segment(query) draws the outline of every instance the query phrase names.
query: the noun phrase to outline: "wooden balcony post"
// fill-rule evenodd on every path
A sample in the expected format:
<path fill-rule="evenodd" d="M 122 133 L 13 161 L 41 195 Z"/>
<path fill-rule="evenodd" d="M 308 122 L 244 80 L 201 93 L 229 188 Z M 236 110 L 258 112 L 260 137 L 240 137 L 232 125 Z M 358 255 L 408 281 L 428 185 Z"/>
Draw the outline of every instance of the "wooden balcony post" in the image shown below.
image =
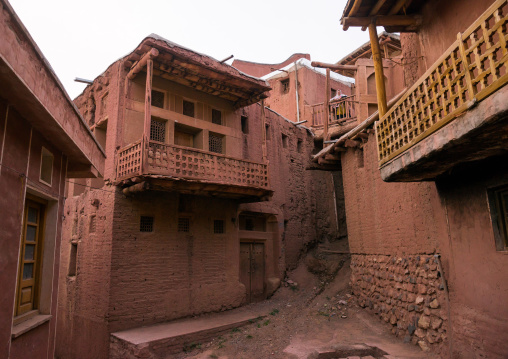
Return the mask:
<path fill-rule="evenodd" d="M 263 161 L 265 164 L 267 161 L 267 156 L 266 135 L 266 119 L 265 108 L 264 99 L 262 99 L 261 102 L 261 116 L 262 136 L 263 141 L 262 145 L 262 149 Z"/>
<path fill-rule="evenodd" d="M 151 118 L 151 98 L 152 88 L 153 66 L 153 60 L 148 58 L 147 65 L 147 72 L 145 92 L 145 97 L 144 120 L 144 131 L 143 136 L 149 139 L 150 134 Z"/>
<path fill-rule="evenodd" d="M 380 119 L 386 114 L 387 110 L 387 103 L 385 85 L 384 81 L 383 66 L 380 50 L 379 40 L 376 28 L 375 20 L 368 25 L 371 46 L 373 57 L 375 73 L 376 87 L 379 117 Z"/>
<path fill-rule="evenodd" d="M 326 67 L 326 76 L 325 95 L 325 99 L 324 108 L 325 106 L 324 126 L 323 141 L 327 141 L 328 139 L 328 127 L 330 119 L 330 69 Z"/>

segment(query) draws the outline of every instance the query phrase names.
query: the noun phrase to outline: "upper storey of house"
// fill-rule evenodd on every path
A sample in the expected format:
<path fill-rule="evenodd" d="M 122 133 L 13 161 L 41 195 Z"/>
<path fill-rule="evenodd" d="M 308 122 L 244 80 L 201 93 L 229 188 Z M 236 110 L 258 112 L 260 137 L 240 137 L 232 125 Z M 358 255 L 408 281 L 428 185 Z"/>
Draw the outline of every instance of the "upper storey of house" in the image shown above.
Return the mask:
<path fill-rule="evenodd" d="M 244 118 L 242 109 L 267 97 L 270 86 L 263 80 L 255 78 L 210 57 L 193 51 L 153 34 L 143 40 L 135 50 L 115 63 L 102 75 L 76 100 L 94 130 L 105 143 L 110 161 L 108 178 L 129 192 L 140 190 L 175 190 L 181 192 L 255 200 L 269 195 L 267 165 L 262 157 L 246 158 L 242 155 L 243 137 L 242 126 L 248 126 L 261 132 L 263 128 L 261 114 L 255 118 Z"/>
<path fill-rule="evenodd" d="M 54 149 L 64 154 L 68 158 L 67 177 L 95 177 L 103 173 L 104 167 L 105 153 L 94 137 L 91 132 L 42 53 L 8 2 L 0 1 L 0 57 L 0 100 L 7 103 L 11 112 L 15 111 L 28 121 L 32 128 L 43 136 L 47 142 L 51 143 Z M 10 124 L 5 124 L 6 128 L 10 128 Z M 26 127 L 27 132 L 31 131 Z"/>
<path fill-rule="evenodd" d="M 456 167 L 470 162 L 508 153 L 507 89 L 505 85 L 508 80 L 508 65 L 507 32 L 508 4 L 506 0 L 490 1 L 459 0 L 443 2 L 438 0 L 420 1 L 398 1 L 350 0 L 346 6 L 342 20 L 344 28 L 351 26 L 365 27 L 372 23 L 389 30 L 401 32 L 402 52 L 407 91 L 375 124 L 381 177 L 388 181 L 415 181 L 435 179 Z"/>

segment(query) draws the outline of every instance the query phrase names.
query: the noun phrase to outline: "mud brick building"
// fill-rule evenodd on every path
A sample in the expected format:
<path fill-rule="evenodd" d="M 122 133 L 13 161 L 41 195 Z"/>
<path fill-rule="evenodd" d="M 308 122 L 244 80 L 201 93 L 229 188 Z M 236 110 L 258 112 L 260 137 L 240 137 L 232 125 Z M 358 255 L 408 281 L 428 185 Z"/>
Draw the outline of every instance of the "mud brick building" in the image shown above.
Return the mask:
<path fill-rule="evenodd" d="M 340 137 L 313 158 L 323 166 L 340 160 L 343 176 L 348 234 L 352 258 L 352 285 L 359 302 L 381 318 L 393 333 L 427 350 L 433 350 L 444 357 L 463 358 L 504 358 L 508 352 L 508 286 L 506 281 L 507 247 L 507 196 L 508 174 L 506 86 L 507 76 L 506 49 L 508 5 L 506 1 L 453 1 L 444 3 L 437 1 L 350 1 L 346 5 L 342 19 L 343 27 L 357 26 L 370 29 L 372 60 L 357 60 L 357 85 L 361 61 L 371 61 L 374 68 L 378 112 L 359 117 L 356 127 Z M 375 25 L 400 33 L 401 53 L 397 60 L 399 76 L 386 76 L 385 62 L 376 31 Z M 406 89 L 389 93 L 393 86 Z"/>
<path fill-rule="evenodd" d="M 317 171 L 306 171 L 313 148 L 313 132 L 261 105 L 271 89 L 266 81 L 247 75 L 228 65 L 173 43 L 156 35 L 149 35 L 133 52 L 114 63 L 88 86 L 75 102 L 95 135 L 106 150 L 107 157 L 103 179 L 77 180 L 70 184 L 66 205 L 60 281 L 57 358 L 108 357 L 111 333 L 207 312 L 224 310 L 266 298 L 277 289 L 286 268 L 293 268 L 309 243 L 324 238 L 337 238 L 343 230 L 338 223 L 334 199 L 335 184 L 330 174 Z"/>
<path fill-rule="evenodd" d="M 95 177 L 103 172 L 105 155 L 44 57 L 8 2 L 0 0 L 0 237 L 0 358 L 54 358 L 60 251 L 65 186 L 67 177 Z"/>

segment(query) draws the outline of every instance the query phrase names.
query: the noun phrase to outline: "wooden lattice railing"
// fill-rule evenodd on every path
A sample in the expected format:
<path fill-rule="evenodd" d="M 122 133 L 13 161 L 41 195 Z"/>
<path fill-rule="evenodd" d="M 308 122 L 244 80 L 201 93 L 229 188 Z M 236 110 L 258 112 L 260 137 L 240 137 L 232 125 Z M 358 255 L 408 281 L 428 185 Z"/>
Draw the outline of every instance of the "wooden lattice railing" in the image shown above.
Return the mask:
<path fill-rule="evenodd" d="M 335 124 L 356 118 L 357 114 L 357 101 L 355 100 L 355 96 L 351 96 L 344 98 L 330 101 L 329 106 L 329 125 Z M 319 128 L 324 126 L 324 122 L 326 115 L 325 107 L 325 103 L 320 103 L 310 106 L 312 119 L 311 126 Z"/>
<path fill-rule="evenodd" d="M 140 175 L 157 175 L 201 181 L 220 184 L 253 187 L 265 189 L 269 189 L 268 172 L 267 164 L 260 163 L 234 158 L 197 149 L 174 145 L 164 144 L 150 140 L 144 154 L 142 150 L 142 142 L 139 141 L 119 151 L 117 173 L 117 179 L 121 180 Z"/>
<path fill-rule="evenodd" d="M 508 0 L 498 0 L 463 33 L 459 33 L 457 39 L 449 48 L 386 114 L 376 124 L 379 160 L 381 166 L 411 147 L 457 117 L 475 103 L 487 97 L 506 83 L 508 79 L 507 67 L 508 63 L 507 38 Z"/>

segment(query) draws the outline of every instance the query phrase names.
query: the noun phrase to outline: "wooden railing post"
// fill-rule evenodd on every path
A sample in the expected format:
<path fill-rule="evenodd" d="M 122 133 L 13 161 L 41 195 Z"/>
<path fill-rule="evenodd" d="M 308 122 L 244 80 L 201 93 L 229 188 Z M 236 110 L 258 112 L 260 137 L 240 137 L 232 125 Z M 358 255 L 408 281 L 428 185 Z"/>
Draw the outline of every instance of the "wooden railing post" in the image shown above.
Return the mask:
<path fill-rule="evenodd" d="M 330 70 L 328 67 L 326 70 L 326 82 L 325 91 L 324 118 L 324 126 L 323 141 L 327 141 L 328 139 L 328 127 L 330 119 Z"/>
<path fill-rule="evenodd" d="M 379 117 L 382 118 L 386 114 L 387 110 L 387 106 L 386 91 L 385 87 L 384 78 L 382 58 L 380 52 L 379 40 L 376 28 L 375 19 L 368 26 L 370 38 L 371 48 L 373 56 L 374 66 L 375 72 L 376 88 L 378 107 Z"/>
<path fill-rule="evenodd" d="M 464 68 L 466 82 L 469 95 L 469 96 L 468 100 L 472 100 L 475 96 L 475 91 L 474 93 L 473 85 L 470 72 L 464 45 L 462 34 L 460 31 L 457 36 L 458 41 L 459 51 Z"/>

